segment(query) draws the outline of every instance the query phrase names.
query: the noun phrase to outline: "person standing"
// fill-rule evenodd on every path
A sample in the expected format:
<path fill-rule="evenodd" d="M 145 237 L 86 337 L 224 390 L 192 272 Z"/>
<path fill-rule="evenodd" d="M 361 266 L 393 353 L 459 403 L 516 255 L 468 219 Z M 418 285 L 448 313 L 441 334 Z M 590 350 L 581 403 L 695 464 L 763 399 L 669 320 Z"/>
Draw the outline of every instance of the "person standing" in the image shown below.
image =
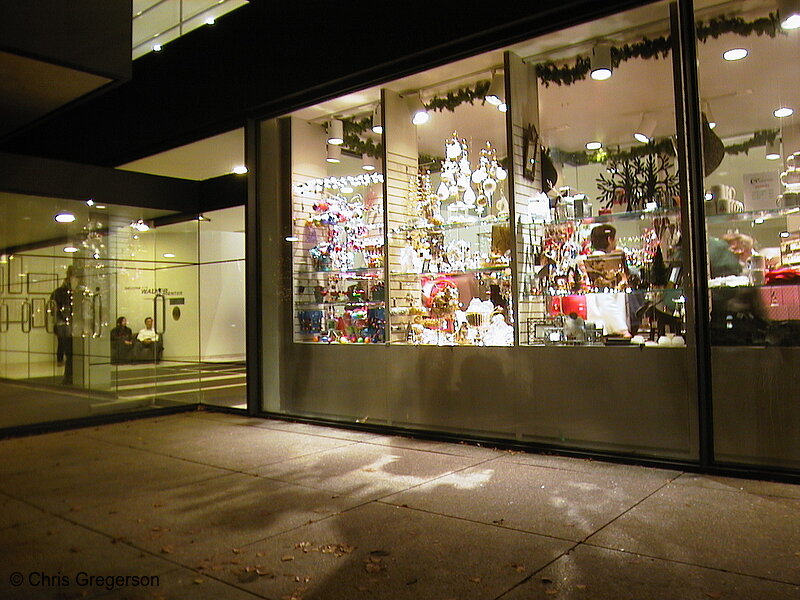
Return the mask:
<path fill-rule="evenodd" d="M 69 265 L 64 282 L 50 294 L 50 298 L 55 306 L 55 320 L 54 333 L 57 338 L 57 347 L 56 356 L 58 365 L 64 365 L 64 371 L 62 385 L 71 385 L 73 381 L 73 339 L 72 335 L 73 315 L 73 294 L 78 282 L 73 267 Z"/>

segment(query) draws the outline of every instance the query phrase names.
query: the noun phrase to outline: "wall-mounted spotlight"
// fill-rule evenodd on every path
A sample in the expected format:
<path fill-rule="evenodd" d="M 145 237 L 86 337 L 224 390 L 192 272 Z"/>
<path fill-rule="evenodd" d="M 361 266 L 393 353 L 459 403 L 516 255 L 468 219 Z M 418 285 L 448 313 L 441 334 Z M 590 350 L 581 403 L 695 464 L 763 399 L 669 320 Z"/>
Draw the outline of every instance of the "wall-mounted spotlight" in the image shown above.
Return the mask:
<path fill-rule="evenodd" d="M 375 108 L 373 112 L 372 119 L 372 131 L 377 134 L 383 134 L 383 121 L 382 108 L 380 103 L 378 103 Z"/>
<path fill-rule="evenodd" d="M 612 75 L 611 48 L 609 44 L 601 43 L 594 47 L 591 59 L 591 78 L 595 80 L 601 81 L 609 79 Z"/>
<path fill-rule="evenodd" d="M 505 93 L 505 87 L 503 74 L 499 73 L 493 72 L 490 86 L 484 97 L 486 102 L 494 106 L 499 106 L 504 103 Z"/>
<path fill-rule="evenodd" d="M 418 93 L 415 95 L 409 97 L 408 102 L 411 109 L 412 119 L 412 123 L 415 125 L 421 125 L 427 123 L 430 117 Z"/>
<path fill-rule="evenodd" d="M 343 135 L 343 122 L 339 119 L 332 119 L 329 123 L 327 129 L 328 134 L 327 143 L 335 146 L 342 145 L 344 141 Z"/>
<path fill-rule="evenodd" d="M 336 164 L 341 162 L 341 146 L 328 144 L 327 147 L 327 154 L 326 161 L 330 163 Z"/>
<path fill-rule="evenodd" d="M 780 147 L 780 139 L 777 138 L 771 142 L 768 142 L 766 146 L 766 156 L 765 154 L 767 160 L 777 160 L 781 158 Z"/>
<path fill-rule="evenodd" d="M 781 27 L 788 30 L 795 29 L 800 27 L 800 0 L 778 0 L 778 11 Z"/>
<path fill-rule="evenodd" d="M 245 174 L 249 171 L 245 165 L 236 165 L 232 168 L 232 172 L 235 174 Z"/>
<path fill-rule="evenodd" d="M 645 112 L 642 116 L 640 123 L 633 135 L 636 140 L 642 143 L 649 143 L 652 139 L 656 126 L 656 120 L 650 115 Z"/>

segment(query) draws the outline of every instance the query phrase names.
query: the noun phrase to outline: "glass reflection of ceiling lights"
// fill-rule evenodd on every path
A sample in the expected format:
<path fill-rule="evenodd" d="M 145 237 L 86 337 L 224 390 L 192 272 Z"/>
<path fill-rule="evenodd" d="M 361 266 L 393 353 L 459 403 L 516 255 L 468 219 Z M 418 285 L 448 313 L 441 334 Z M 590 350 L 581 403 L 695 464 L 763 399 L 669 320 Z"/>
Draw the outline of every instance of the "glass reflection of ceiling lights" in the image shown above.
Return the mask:
<path fill-rule="evenodd" d="M 180 0 L 134 0 L 132 7 L 132 58 L 136 59 L 152 51 L 161 51 L 165 44 L 193 30 L 203 26 L 213 26 L 218 18 L 247 4 L 248 0 L 195 0 L 191 3 Z"/>

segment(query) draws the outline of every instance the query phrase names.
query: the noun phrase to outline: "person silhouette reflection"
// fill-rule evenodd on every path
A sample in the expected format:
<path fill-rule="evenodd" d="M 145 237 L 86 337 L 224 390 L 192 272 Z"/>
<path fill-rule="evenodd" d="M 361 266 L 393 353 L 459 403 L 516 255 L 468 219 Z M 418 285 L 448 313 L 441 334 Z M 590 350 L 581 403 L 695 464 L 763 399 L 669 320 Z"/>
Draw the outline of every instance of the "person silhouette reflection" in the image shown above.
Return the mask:
<path fill-rule="evenodd" d="M 73 317 L 73 295 L 78 281 L 72 266 L 67 269 L 66 277 L 61 285 L 52 292 L 50 298 L 53 302 L 55 307 L 55 318 L 54 333 L 57 338 L 57 345 L 56 356 L 58 365 L 64 365 L 64 373 L 61 383 L 65 385 L 71 385 L 73 381 L 73 339 L 72 335 Z"/>

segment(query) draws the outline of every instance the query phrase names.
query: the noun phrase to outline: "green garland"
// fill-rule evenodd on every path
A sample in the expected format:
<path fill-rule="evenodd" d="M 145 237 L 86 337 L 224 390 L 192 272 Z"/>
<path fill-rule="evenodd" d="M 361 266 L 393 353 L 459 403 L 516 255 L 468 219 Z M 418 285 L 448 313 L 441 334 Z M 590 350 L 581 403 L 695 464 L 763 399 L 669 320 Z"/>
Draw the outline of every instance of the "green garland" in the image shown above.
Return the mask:
<path fill-rule="evenodd" d="M 737 155 L 742 153 L 747 154 L 753 147 L 765 146 L 774 142 L 779 134 L 779 130 L 775 129 L 770 130 L 762 130 L 756 131 L 750 139 L 744 142 L 738 144 L 734 144 L 725 147 L 725 153 L 731 155 Z"/>
<path fill-rule="evenodd" d="M 621 162 L 648 155 L 654 154 L 675 155 L 672 139 L 665 138 L 632 148 L 628 150 L 607 150 L 603 148 L 595 151 L 588 151 L 568 152 L 555 148 L 551 151 L 554 161 L 575 166 L 584 166 L 590 164 L 598 164 L 610 162 Z M 773 143 L 779 134 L 778 129 L 756 131 L 751 138 L 741 143 L 725 146 L 725 153 L 729 155 L 737 155 L 743 153 L 748 153 L 750 149 Z"/>
<path fill-rule="evenodd" d="M 696 25 L 697 38 L 703 43 L 710 37 L 715 39 L 726 34 L 734 34 L 744 37 L 753 35 L 775 37 L 781 32 L 777 16 L 773 12 L 767 17 L 762 17 L 749 22 L 739 17 L 715 17 L 706 22 L 698 21 Z M 617 68 L 621 63 L 634 58 L 651 59 L 666 58 L 672 50 L 672 36 L 662 36 L 654 39 L 647 38 L 635 43 L 611 48 L 612 65 Z M 589 76 L 591 61 L 589 57 L 578 56 L 572 64 L 558 66 L 550 61 L 535 65 L 537 77 L 547 87 L 552 83 L 558 85 L 570 85 Z"/>
<path fill-rule="evenodd" d="M 460 88 L 454 92 L 448 92 L 445 97 L 435 97 L 430 99 L 425 105 L 426 109 L 439 112 L 446 110 L 452 112 L 460 105 L 468 102 L 472 105 L 475 100 L 480 100 L 483 105 L 484 97 L 489 89 L 491 82 L 487 80 L 478 81 L 473 87 L 464 87 Z"/>

